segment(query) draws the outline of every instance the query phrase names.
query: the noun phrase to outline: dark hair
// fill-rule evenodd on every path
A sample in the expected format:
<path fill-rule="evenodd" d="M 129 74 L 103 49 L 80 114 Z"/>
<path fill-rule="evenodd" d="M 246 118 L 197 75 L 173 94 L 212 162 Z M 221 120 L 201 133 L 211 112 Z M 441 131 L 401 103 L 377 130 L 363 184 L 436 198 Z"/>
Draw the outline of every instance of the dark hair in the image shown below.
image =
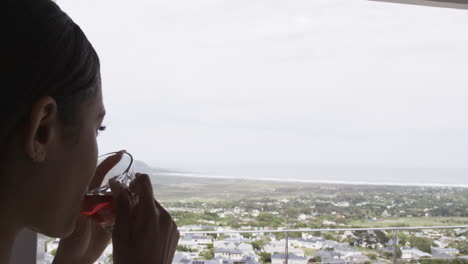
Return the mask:
<path fill-rule="evenodd" d="M 15 128 L 28 116 L 35 101 L 44 96 L 51 96 L 57 101 L 59 118 L 66 126 L 75 123 L 78 108 L 84 97 L 95 94 L 100 80 L 100 66 L 99 59 L 94 49 L 78 25 L 51 0 L 1 0 L 0 13 L 0 89 L 3 100 L 0 104 L 1 121 L 0 136 L 0 141 L 8 139 Z"/>

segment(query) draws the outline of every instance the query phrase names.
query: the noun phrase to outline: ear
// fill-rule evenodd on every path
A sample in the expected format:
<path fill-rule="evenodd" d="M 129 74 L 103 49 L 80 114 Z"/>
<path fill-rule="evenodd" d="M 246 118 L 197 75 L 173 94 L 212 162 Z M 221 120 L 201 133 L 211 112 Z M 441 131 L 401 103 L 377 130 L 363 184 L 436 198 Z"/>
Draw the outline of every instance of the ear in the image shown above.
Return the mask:
<path fill-rule="evenodd" d="M 56 131 L 58 124 L 58 112 L 56 100 L 49 96 L 39 98 L 33 106 L 28 120 L 25 126 L 24 141 L 24 149 L 26 154 L 30 157 L 33 162 L 41 162 L 45 160 L 48 148 L 56 135 Z"/>

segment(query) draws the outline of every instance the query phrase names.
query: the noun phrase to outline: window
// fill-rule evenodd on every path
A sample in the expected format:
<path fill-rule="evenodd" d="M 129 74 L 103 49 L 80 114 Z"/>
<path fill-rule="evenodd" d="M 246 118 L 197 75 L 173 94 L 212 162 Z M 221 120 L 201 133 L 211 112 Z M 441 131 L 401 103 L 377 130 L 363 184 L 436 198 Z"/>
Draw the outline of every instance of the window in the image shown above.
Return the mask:
<path fill-rule="evenodd" d="M 108 130 L 99 138 L 102 153 L 125 148 L 141 161 L 140 167 L 151 173 L 158 196 L 184 226 L 206 230 L 222 226 L 227 229 L 291 229 L 317 227 L 329 228 L 354 226 L 467 224 L 468 148 L 468 93 L 466 88 L 468 63 L 468 18 L 465 10 L 394 4 L 372 1 L 323 0 L 305 1 L 157 1 L 61 0 L 60 4 L 85 31 L 101 57 Z M 377 247 L 392 251 L 385 235 L 327 232 L 308 239 L 321 239 L 316 244 L 330 263 L 343 263 L 335 251 L 337 241 L 367 248 L 380 256 L 386 256 Z M 427 233 L 412 233 L 398 241 L 400 247 L 427 243 Z M 446 247 L 462 247 L 461 242 L 432 239 Z M 231 235 L 237 240 L 254 239 L 254 235 L 239 234 Z M 280 233 L 268 236 L 269 241 L 283 241 L 284 235 Z M 283 243 L 269 245 L 274 253 L 284 249 Z M 290 234 L 292 238 L 300 238 L 301 234 Z M 202 252 L 211 253 L 205 244 Z M 272 256 L 260 256 L 265 261 Z"/>

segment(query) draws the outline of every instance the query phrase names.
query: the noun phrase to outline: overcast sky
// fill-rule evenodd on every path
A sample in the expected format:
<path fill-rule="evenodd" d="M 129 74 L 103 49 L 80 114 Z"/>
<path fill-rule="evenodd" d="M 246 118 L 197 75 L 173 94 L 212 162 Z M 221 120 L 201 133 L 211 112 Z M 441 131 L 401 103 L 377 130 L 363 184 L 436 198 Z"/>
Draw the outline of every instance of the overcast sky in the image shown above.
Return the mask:
<path fill-rule="evenodd" d="M 305 164 L 321 167 L 451 167 L 468 168 L 468 11 L 353 0 L 140 0 L 59 0 L 58 4 L 81 26 L 101 57 L 105 102 L 108 113 L 105 122 L 109 129 L 98 137 L 102 153 L 125 148 L 153 166 L 188 167 L 195 164 Z"/>

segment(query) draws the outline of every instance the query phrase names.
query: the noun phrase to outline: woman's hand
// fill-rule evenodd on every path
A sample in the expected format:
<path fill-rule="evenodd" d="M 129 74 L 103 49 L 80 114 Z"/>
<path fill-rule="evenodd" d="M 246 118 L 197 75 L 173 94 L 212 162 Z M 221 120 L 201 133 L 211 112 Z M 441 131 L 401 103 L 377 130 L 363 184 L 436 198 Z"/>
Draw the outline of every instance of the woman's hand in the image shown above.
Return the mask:
<path fill-rule="evenodd" d="M 132 208 L 132 202 L 128 192 L 122 185 L 111 179 L 110 184 L 116 203 L 116 221 L 112 235 L 113 243 L 113 264 L 171 264 L 179 238 L 179 234 L 177 227 L 169 213 L 154 199 L 151 182 L 147 174 L 136 174 L 136 179 L 132 189 L 134 188 L 139 200 L 136 206 Z"/>
<path fill-rule="evenodd" d="M 65 238 L 61 239 L 53 263 L 58 264 L 64 263 L 69 264 L 79 263 L 80 264 L 90 264 L 95 262 L 99 258 L 111 239 L 111 233 L 107 232 L 97 223 L 88 217 L 80 215 L 75 228 L 72 234 Z M 100 164 L 97 168 L 94 176 L 89 186 L 90 191 L 91 190 L 99 187 L 108 171 L 116 165 L 122 158 L 123 151 L 109 157 Z"/>

